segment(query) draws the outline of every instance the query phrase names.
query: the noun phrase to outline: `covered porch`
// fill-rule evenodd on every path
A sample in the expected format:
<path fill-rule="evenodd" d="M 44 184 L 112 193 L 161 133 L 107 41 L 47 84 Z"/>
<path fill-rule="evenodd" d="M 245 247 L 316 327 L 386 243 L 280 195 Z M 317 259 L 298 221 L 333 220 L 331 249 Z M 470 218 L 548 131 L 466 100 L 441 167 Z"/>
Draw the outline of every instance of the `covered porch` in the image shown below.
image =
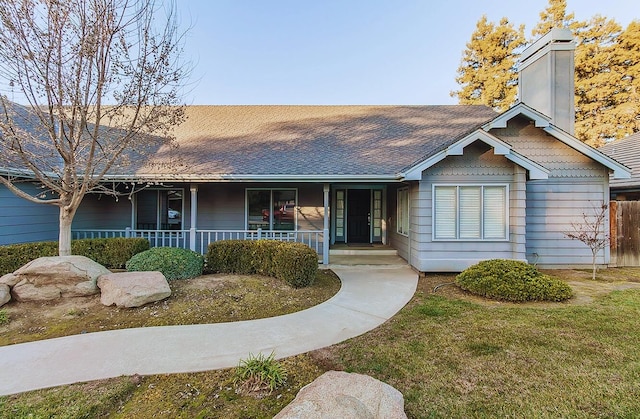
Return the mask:
<path fill-rule="evenodd" d="M 219 240 L 253 240 L 268 239 L 304 243 L 316 251 L 322 264 L 328 265 L 335 256 L 337 262 L 345 258 L 349 251 L 364 254 L 372 250 L 381 257 L 386 252 L 398 256 L 389 230 L 396 222 L 396 185 L 356 183 L 281 183 L 275 184 L 253 183 L 202 183 L 198 184 L 160 184 L 148 187 L 130 195 L 128 200 L 123 199 L 115 200 L 106 196 L 89 196 L 81 206 L 72 230 L 73 238 L 141 237 L 147 239 L 152 247 L 162 246 L 186 248 L 204 254 L 210 244 Z"/>

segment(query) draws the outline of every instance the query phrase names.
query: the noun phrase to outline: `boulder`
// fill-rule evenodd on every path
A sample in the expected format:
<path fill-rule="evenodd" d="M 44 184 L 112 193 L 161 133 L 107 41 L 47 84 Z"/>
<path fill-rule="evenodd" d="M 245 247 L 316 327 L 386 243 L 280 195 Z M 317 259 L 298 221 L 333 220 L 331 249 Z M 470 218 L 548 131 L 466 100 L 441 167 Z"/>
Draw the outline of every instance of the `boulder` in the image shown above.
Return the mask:
<path fill-rule="evenodd" d="M 284 419 L 339 418 L 378 418 L 383 419 L 406 418 L 403 395 L 393 387 L 369 376 L 360 374 L 335 371 L 329 371 L 319 377 L 311 383 L 301 389 L 294 400 L 273 418 Z"/>
<path fill-rule="evenodd" d="M 43 301 L 61 298 L 93 295 L 99 292 L 96 282 L 99 276 L 110 273 L 108 269 L 94 261 L 84 256 L 55 256 L 53 257 L 43 257 L 33 260 L 16 271 L 12 274 L 19 280 L 12 288 L 12 294 L 17 301 Z"/>
<path fill-rule="evenodd" d="M 0 307 L 2 306 L 11 300 L 11 295 L 9 286 L 5 284 L 0 284 Z"/>
<path fill-rule="evenodd" d="M 11 287 L 15 286 L 21 279 L 12 273 L 8 273 L 0 278 L 0 284 L 3 284 L 8 286 Z"/>
<path fill-rule="evenodd" d="M 147 271 L 143 272 L 132 272 L 112 273 L 101 276 L 98 280 L 97 284 L 101 292 L 101 304 L 108 306 L 115 304 L 118 307 L 128 307 L 126 308 L 138 307 L 148 303 L 158 301 L 166 298 L 171 295 L 171 290 L 165 277 L 161 272 L 153 271 Z"/>

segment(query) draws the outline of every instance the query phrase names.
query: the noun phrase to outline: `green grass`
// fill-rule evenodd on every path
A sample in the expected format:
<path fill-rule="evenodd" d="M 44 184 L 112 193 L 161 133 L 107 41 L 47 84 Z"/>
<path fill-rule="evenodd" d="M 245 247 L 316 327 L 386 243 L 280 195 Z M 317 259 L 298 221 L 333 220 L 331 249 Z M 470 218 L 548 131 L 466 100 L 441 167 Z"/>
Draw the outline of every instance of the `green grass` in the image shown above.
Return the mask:
<path fill-rule="evenodd" d="M 410 303 L 397 315 L 373 331 L 329 348 L 282 360 L 287 372 L 287 384 L 272 393 L 256 397 L 237 394 L 233 385 L 234 369 L 198 373 L 126 378 L 56 388 L 0 398 L 0 418 L 39 417 L 193 418 L 270 418 L 290 402 L 299 389 L 327 370 L 336 369 L 368 374 L 392 385 L 404 394 L 406 414 L 411 418 L 491 418 L 496 417 L 569 418 L 632 418 L 640 416 L 640 290 L 616 291 L 598 295 L 589 304 L 561 303 L 531 303 L 523 304 L 491 302 L 464 294 L 454 287 L 444 287 L 434 294 L 431 289 L 439 283 L 451 282 L 452 276 L 444 275 L 420 280 L 418 291 Z M 614 279 L 615 269 L 606 274 Z"/>
<path fill-rule="evenodd" d="M 505 304 L 500 306 L 475 304 L 419 292 L 402 313 L 372 332 L 337 346 L 334 350 L 336 366 L 352 371 L 371 375 L 396 387 L 405 395 L 405 406 L 408 416 L 417 418 L 428 417 L 640 417 L 640 293 L 640 289 L 612 293 L 587 306 L 558 305 L 554 308 Z"/>

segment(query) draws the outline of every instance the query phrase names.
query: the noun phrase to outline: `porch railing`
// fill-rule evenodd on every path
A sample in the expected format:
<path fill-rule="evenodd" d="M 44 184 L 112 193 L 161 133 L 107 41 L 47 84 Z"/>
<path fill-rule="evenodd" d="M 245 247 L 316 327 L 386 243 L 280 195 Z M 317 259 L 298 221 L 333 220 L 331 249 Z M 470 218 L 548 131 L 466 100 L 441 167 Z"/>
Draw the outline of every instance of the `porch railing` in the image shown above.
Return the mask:
<path fill-rule="evenodd" d="M 206 253 L 209 244 L 221 240 L 252 240 L 267 239 L 283 241 L 304 243 L 316 251 L 319 255 L 323 256 L 323 242 L 324 236 L 323 231 L 311 230 L 286 231 L 274 230 L 202 230 L 198 229 L 182 230 L 136 230 L 128 228 L 120 230 L 106 229 L 74 229 L 71 236 L 75 239 L 94 238 L 137 237 L 148 239 L 151 247 L 177 247 L 194 250 L 202 254 Z"/>

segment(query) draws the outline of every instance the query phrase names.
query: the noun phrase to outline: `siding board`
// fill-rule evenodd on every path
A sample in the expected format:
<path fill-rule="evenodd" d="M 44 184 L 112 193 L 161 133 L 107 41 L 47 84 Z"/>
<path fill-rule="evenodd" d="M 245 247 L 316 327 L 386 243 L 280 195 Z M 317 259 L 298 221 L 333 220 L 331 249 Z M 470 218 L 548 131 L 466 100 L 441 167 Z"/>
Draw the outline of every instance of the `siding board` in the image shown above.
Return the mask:
<path fill-rule="evenodd" d="M 58 220 L 59 214 L 58 207 L 51 205 L 33 203 L 14 195 L 4 186 L 0 184 L 0 212 L 2 216 L 0 220 L 0 245 L 4 245 L 40 241 L 54 241 L 58 239 L 59 230 Z M 20 187 L 26 192 L 34 195 L 39 191 L 35 184 L 24 184 Z"/>

